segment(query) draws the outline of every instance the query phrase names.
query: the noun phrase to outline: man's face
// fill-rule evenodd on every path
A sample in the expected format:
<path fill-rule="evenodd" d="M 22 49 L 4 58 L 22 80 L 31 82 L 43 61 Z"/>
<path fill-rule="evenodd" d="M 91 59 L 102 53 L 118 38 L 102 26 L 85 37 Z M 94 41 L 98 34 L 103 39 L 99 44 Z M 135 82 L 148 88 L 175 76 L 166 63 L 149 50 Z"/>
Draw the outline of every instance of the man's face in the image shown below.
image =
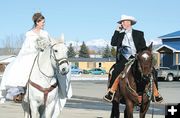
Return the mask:
<path fill-rule="evenodd" d="M 124 20 L 123 22 L 122 20 L 122 25 L 124 29 L 130 29 L 131 27 L 131 21 L 129 20 Z"/>

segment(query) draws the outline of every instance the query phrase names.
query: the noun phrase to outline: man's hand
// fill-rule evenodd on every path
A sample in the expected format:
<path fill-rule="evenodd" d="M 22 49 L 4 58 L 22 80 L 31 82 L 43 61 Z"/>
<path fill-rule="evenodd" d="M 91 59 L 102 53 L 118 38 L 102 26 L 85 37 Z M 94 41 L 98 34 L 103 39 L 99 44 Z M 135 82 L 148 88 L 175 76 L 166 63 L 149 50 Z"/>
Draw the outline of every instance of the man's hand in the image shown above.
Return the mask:
<path fill-rule="evenodd" d="M 121 24 L 118 24 L 116 30 L 117 31 L 121 31 L 123 28 Z"/>

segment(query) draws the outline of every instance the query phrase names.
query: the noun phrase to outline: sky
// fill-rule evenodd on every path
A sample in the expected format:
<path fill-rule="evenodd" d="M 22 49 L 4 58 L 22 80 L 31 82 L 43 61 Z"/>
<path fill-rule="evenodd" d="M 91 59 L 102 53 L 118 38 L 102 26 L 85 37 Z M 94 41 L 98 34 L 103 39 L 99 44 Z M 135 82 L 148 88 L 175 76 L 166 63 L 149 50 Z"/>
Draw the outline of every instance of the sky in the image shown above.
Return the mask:
<path fill-rule="evenodd" d="M 14 37 L 22 35 L 26 32 L 32 28 L 33 24 L 32 19 L 32 15 L 36 12 L 41 12 L 45 16 L 46 20 L 45 28 L 52 37 L 59 37 L 63 33 L 66 41 L 83 42 L 81 41 L 97 43 L 101 44 L 102 43 L 94 40 L 104 40 L 109 43 L 114 32 L 117 26 L 117 21 L 119 21 L 122 14 L 130 15 L 135 17 L 138 23 L 134 25 L 133 28 L 143 31 L 147 42 L 151 41 L 158 42 L 157 37 L 180 30 L 180 6 L 180 0 L 174 0 L 173 1 L 167 0 L 152 0 L 148 1 L 144 0 L 97 0 L 4 0 L 0 2 L 0 13 L 1 17 L 0 28 L 0 46 L 2 46 L 2 41 L 9 36 Z"/>

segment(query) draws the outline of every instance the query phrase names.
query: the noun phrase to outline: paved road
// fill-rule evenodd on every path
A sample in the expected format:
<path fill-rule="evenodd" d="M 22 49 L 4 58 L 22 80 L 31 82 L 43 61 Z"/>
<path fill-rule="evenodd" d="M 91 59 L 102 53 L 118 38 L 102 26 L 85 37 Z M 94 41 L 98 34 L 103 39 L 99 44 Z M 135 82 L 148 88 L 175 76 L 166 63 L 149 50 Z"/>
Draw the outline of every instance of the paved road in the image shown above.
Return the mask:
<path fill-rule="evenodd" d="M 87 80 L 73 80 L 72 82 L 73 92 L 73 96 L 71 100 L 68 100 L 66 105 L 61 114 L 61 117 L 66 118 L 109 118 L 110 115 L 111 105 L 112 104 L 102 101 L 102 96 L 105 94 L 106 90 L 106 85 L 107 81 L 105 80 L 95 80 L 91 81 Z M 151 117 L 151 113 L 154 112 L 154 118 L 164 118 L 164 104 L 169 103 L 176 103 L 180 102 L 180 95 L 179 97 L 180 86 L 179 82 L 159 82 L 159 89 L 161 93 L 161 94 L 164 98 L 164 102 L 161 104 L 151 104 L 151 105 L 146 118 L 150 118 Z M 17 104 L 10 101 L 5 104 L 0 104 L 0 118 L 19 118 L 23 117 L 23 112 L 20 104 Z M 121 109 L 121 113 L 123 111 L 124 107 L 123 105 L 120 105 Z M 135 110 L 135 117 L 139 117 L 138 116 L 136 109 Z"/>

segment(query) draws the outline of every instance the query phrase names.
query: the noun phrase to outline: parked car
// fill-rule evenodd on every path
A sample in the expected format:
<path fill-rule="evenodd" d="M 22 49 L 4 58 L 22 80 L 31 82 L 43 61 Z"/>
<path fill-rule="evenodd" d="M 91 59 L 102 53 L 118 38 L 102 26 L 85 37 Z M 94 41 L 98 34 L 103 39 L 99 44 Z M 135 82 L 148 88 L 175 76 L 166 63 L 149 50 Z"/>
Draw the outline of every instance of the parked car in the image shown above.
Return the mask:
<path fill-rule="evenodd" d="M 78 68 L 80 67 L 75 66 L 71 66 L 71 74 L 82 74 L 84 72 L 80 69 Z"/>
<path fill-rule="evenodd" d="M 101 75 L 106 74 L 106 71 L 103 69 L 98 68 L 94 68 L 88 71 L 90 72 L 88 73 L 96 75 Z"/>
<path fill-rule="evenodd" d="M 89 71 L 84 69 L 83 70 L 83 74 L 89 74 Z"/>
<path fill-rule="evenodd" d="M 158 80 L 165 80 L 167 77 L 167 69 L 169 72 L 170 68 L 168 67 L 159 67 L 157 70 L 156 68 Z"/>
<path fill-rule="evenodd" d="M 179 80 L 180 76 L 180 65 L 174 65 L 170 67 L 161 67 L 158 69 L 157 70 L 158 75 L 158 79 L 162 79 L 168 81 Z"/>

